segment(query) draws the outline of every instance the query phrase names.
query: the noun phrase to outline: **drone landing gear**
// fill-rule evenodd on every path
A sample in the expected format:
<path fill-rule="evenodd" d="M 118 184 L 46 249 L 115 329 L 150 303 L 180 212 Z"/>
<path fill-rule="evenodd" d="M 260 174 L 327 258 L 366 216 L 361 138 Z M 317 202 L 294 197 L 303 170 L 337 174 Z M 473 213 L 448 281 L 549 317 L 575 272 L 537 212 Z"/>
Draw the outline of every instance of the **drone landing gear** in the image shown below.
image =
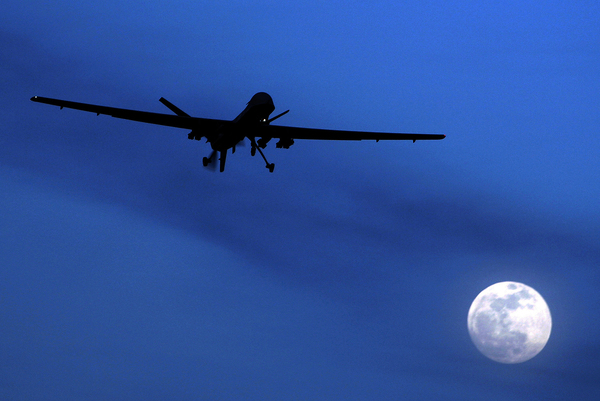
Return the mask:
<path fill-rule="evenodd" d="M 256 153 L 256 149 L 259 152 L 266 164 L 266 168 L 272 173 L 274 171 L 274 167 L 275 167 L 274 163 L 269 163 L 266 158 L 260 147 L 258 146 L 254 137 L 251 137 L 250 139 L 252 147 L 251 148 L 251 154 L 253 157 Z"/>
<path fill-rule="evenodd" d="M 216 156 L 217 151 L 215 150 L 214 150 L 209 157 L 204 157 L 202 163 L 203 161 L 203 166 L 206 167 L 212 164 Z M 220 172 L 224 171 L 227 153 L 226 149 L 225 151 L 220 151 L 220 158 L 219 156 L 220 164 Z"/>

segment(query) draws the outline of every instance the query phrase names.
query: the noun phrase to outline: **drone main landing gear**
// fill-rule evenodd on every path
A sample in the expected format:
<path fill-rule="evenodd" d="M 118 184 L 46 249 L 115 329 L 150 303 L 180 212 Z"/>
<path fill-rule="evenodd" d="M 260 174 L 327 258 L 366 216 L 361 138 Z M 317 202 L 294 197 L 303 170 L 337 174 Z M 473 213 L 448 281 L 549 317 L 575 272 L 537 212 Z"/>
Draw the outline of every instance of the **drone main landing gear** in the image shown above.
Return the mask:
<path fill-rule="evenodd" d="M 258 146 L 254 137 L 251 137 L 250 139 L 252 147 L 251 150 L 251 154 L 253 157 L 256 153 L 256 149 L 259 152 L 266 164 L 266 168 L 272 173 L 274 171 L 274 167 L 275 167 L 274 163 L 269 163 L 266 158 L 260 147 Z"/>

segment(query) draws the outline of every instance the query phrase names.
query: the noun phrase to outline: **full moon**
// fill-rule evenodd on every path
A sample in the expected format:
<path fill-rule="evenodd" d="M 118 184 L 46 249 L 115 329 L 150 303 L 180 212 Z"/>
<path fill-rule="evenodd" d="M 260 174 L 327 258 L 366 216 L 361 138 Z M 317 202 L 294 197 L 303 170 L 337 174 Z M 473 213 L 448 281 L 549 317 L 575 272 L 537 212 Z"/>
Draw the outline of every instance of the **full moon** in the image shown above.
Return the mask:
<path fill-rule="evenodd" d="M 525 284 L 507 281 L 494 284 L 482 291 L 474 300 L 469 310 L 468 317 L 468 328 L 472 341 L 479 351 L 489 358 L 495 361 L 508 364 L 524 362 L 536 356 L 545 346 L 549 338 L 552 324 L 550 312 L 546 303 L 539 293 Z"/>

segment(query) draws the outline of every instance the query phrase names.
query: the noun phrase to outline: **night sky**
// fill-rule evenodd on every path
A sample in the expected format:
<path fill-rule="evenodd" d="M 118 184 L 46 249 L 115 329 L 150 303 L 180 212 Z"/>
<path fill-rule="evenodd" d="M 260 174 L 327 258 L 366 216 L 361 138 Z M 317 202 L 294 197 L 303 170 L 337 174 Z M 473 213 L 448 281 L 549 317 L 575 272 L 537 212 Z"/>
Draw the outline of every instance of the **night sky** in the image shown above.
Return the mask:
<path fill-rule="evenodd" d="M 600 400 L 600 29 L 599 1 L 360 2 L 188 1 L 105 1 L 101 2 L 29 1 L 3 3 L 0 27 L 0 400 Z M 233 119 L 259 90 L 272 95 L 277 113 L 290 109 L 278 125 L 351 130 L 447 134 L 443 141 L 351 142 L 299 141 L 287 151 L 269 144 L 264 153 L 277 166 L 271 175 L 247 145 L 228 157 L 224 174 L 202 168 L 202 157 L 211 154 L 208 143 L 187 140 L 187 131 L 117 119 L 30 102 L 35 95 L 124 108 L 170 113 L 158 100 L 162 96 L 197 117 Z M 548 344 L 533 360 L 509 366 L 488 360 L 472 344 L 466 325 L 470 303 L 486 287 L 500 281 L 520 281 L 539 291 L 551 310 L 553 326 Z"/>

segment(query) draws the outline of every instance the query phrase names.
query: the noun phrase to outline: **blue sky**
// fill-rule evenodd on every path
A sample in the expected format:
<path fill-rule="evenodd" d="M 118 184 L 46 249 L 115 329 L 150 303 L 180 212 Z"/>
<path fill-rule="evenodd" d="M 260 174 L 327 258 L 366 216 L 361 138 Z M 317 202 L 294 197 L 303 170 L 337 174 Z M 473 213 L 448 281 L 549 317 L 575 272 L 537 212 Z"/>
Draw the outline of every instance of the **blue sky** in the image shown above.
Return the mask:
<path fill-rule="evenodd" d="M 15 2 L 4 6 L 0 19 L 1 74 L 0 199 L 0 398 L 25 400 L 272 399 L 366 399 L 531 400 L 568 399 L 597 400 L 600 395 L 600 292 L 599 136 L 600 120 L 600 7 L 597 2 L 333 2 L 310 4 L 260 1 L 251 2 L 103 2 L 94 6 L 75 2 Z M 210 173 L 200 162 L 210 151 L 207 144 L 188 140 L 186 131 L 119 120 L 29 102 L 34 95 L 149 111 L 168 112 L 157 100 L 163 96 L 191 115 L 232 120 L 258 90 L 272 95 L 277 112 L 292 110 L 277 123 L 307 127 L 398 132 L 443 132 L 448 138 L 434 142 L 325 143 L 299 140 L 288 150 L 265 148 L 269 161 L 278 165 L 272 175 L 244 147 L 229 158 L 224 174 Z M 484 358 L 471 343 L 465 322 L 470 303 L 487 285 L 511 279 L 534 287 L 549 303 L 554 325 L 547 347 L 531 361 L 504 366 Z"/>

